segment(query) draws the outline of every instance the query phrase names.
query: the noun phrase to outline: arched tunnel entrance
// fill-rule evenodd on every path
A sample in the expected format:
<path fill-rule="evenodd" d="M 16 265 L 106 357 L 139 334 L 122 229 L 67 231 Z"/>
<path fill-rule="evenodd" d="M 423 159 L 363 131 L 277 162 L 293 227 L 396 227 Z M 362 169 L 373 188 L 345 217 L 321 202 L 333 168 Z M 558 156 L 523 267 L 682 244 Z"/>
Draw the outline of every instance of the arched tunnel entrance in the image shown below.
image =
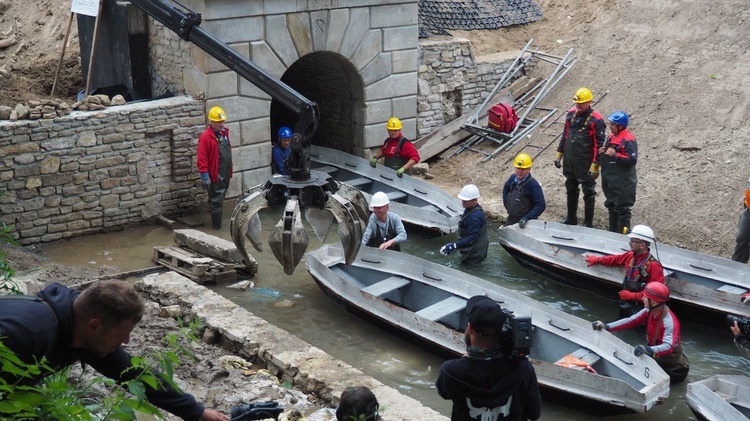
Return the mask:
<path fill-rule="evenodd" d="M 343 56 L 332 52 L 320 51 L 304 56 L 287 69 L 281 80 L 301 94 L 318 104 L 320 111 L 320 122 L 318 130 L 312 140 L 312 144 L 335 149 L 362 157 L 364 146 L 364 96 L 362 80 L 357 71 Z M 296 115 L 279 102 L 272 100 L 270 109 L 271 139 L 276 140 L 278 129 L 283 126 L 294 127 Z"/>

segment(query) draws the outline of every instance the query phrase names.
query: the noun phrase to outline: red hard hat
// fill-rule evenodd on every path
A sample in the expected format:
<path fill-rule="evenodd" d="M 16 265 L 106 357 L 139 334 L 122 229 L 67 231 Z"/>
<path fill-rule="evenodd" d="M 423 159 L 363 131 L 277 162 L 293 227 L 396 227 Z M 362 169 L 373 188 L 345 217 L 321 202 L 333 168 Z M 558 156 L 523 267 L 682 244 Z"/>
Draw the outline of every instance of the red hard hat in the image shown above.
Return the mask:
<path fill-rule="evenodd" d="M 668 301 L 670 292 L 667 286 L 661 283 L 657 282 L 651 282 L 646 285 L 643 291 L 644 296 L 654 301 L 663 303 Z"/>

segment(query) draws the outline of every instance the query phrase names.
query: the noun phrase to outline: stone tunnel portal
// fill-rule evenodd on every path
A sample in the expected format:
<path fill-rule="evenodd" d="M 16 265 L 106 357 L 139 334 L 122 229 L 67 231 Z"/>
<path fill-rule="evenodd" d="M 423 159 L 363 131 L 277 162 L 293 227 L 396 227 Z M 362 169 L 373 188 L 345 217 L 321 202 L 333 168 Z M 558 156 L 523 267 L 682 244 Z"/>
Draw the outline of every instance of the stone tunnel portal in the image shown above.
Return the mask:
<path fill-rule="evenodd" d="M 312 141 L 314 145 L 335 149 L 362 157 L 364 148 L 364 90 L 362 80 L 353 65 L 342 56 L 333 52 L 321 51 L 304 56 L 287 69 L 281 80 L 301 94 L 318 104 L 320 111 L 320 120 L 319 127 Z M 276 140 L 278 129 L 283 126 L 293 127 L 296 120 L 295 114 L 277 101 L 272 100 L 270 113 L 271 129 L 271 139 Z"/>

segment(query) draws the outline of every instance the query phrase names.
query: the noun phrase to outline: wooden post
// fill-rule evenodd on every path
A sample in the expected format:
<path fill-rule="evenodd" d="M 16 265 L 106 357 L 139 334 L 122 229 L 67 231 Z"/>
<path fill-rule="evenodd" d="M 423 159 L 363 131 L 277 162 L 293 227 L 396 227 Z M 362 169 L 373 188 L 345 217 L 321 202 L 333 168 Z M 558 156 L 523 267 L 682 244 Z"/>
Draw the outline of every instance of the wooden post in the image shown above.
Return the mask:
<path fill-rule="evenodd" d="M 74 14 L 72 11 L 70 14 L 66 32 L 65 34 L 64 41 L 61 54 L 58 63 L 56 70 L 53 84 L 50 96 L 54 96 L 56 85 L 59 79 L 59 75 L 64 59 L 65 52 L 67 47 L 69 34 L 71 30 Z"/>
<path fill-rule="evenodd" d="M 89 63 L 87 74 L 87 78 L 86 87 L 84 93 L 84 100 L 89 94 L 91 80 L 92 74 L 91 76 L 93 66 L 95 49 L 97 37 L 99 23 L 102 10 L 102 0 L 99 0 L 99 7 L 95 22 L 92 39 L 92 43 L 90 52 Z"/>

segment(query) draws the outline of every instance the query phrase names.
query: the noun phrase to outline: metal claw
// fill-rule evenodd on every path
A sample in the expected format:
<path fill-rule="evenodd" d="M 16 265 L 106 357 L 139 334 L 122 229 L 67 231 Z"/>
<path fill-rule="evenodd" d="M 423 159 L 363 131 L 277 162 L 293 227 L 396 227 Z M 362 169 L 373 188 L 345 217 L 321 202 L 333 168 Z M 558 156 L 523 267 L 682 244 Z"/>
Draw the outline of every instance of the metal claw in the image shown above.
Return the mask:
<path fill-rule="evenodd" d="M 243 198 L 239 199 L 234 209 L 230 222 L 230 231 L 232 239 L 245 260 L 245 264 L 250 264 L 250 260 L 246 249 L 244 239 L 249 239 L 256 250 L 262 252 L 261 231 L 261 222 L 257 212 L 268 205 L 261 188 L 253 188 L 245 193 Z"/>
<path fill-rule="evenodd" d="M 369 206 L 363 192 L 345 183 L 339 183 L 336 194 L 347 200 L 353 204 L 357 214 L 362 221 L 366 224 L 369 217 Z"/>
<path fill-rule="evenodd" d="M 270 247 L 278 261 L 282 264 L 284 271 L 287 275 L 292 275 L 295 268 L 303 256 L 309 243 L 309 238 L 302 224 L 299 203 L 296 196 L 291 196 L 287 201 L 283 216 L 273 229 L 269 235 L 268 242 Z"/>
<path fill-rule="evenodd" d="M 338 232 L 343 248 L 347 265 L 353 263 L 360 248 L 360 243 L 364 229 L 362 220 L 357 216 L 357 212 L 351 202 L 343 198 L 337 194 L 327 193 L 328 197 L 325 206 L 326 209 L 330 209 L 338 223 Z"/>
<path fill-rule="evenodd" d="M 312 227 L 320 243 L 325 242 L 326 238 L 334 219 L 333 215 L 329 210 L 314 208 L 305 208 L 305 218 Z"/>

